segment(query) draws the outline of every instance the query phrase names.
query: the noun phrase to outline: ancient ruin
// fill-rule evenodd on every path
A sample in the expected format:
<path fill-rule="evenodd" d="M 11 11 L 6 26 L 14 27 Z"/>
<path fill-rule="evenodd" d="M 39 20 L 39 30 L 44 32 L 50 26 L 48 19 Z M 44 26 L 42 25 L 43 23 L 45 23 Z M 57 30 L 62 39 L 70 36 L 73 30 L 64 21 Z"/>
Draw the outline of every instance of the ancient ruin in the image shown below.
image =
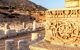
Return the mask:
<path fill-rule="evenodd" d="M 6 46 L 5 44 L 5 50 L 11 50 L 12 47 L 12 50 L 18 49 L 21 50 L 27 50 L 25 49 L 30 50 L 80 50 L 80 0 L 65 0 L 65 8 L 59 9 L 51 9 L 44 11 L 35 11 L 27 12 L 15 11 L 15 10 L 10 14 L 14 14 L 16 12 L 20 14 L 21 15 L 24 15 L 25 16 L 26 13 L 27 17 L 23 17 L 21 16 L 19 18 L 19 16 L 15 18 L 11 18 L 12 19 L 8 20 L 9 18 L 7 18 L 0 20 L 1 21 L 3 22 L 0 24 L 0 33 L 3 33 L 0 36 L 1 38 L 0 39 L 4 37 L 4 36 L 8 37 L 6 36 L 10 37 L 14 35 L 15 37 L 15 35 L 18 36 L 17 38 L 14 39 L 16 39 L 20 36 L 22 36 L 22 34 L 24 34 L 23 37 L 17 40 L 7 40 L 5 42 Z M 45 26 L 45 30 L 45 33 L 40 32 L 37 31 L 39 31 L 44 30 L 44 29 L 43 29 L 40 28 L 44 28 Z M 37 22 L 39 20 L 40 22 L 40 19 L 42 23 L 40 24 Z M 28 40 L 26 35 L 26 33 L 29 37 L 30 36 Z M 44 23 L 46 24 L 44 26 L 42 25 L 41 24 Z M 2 12 L 1 12 L 2 14 L 4 13 Z M 11 12 L 6 12 L 9 13 Z M 15 20 L 16 22 L 13 21 Z M 28 26 L 27 24 L 28 21 Z M 40 30 L 37 29 L 42 29 Z M 14 47 L 16 47 L 17 45 L 17 48 Z M 33 17 L 34 15 L 34 19 Z M 41 35 L 39 34 L 41 33 Z M 11 43 L 11 47 L 10 45 Z M 30 17 L 32 18 L 29 18 Z M 29 19 L 31 20 L 28 20 Z M 16 43 L 16 46 L 15 45 Z"/>
<path fill-rule="evenodd" d="M 80 22 L 79 24 L 80 20 L 79 18 L 80 18 L 79 14 L 80 8 L 79 7 L 73 8 L 70 7 L 72 6 L 69 6 L 70 8 L 59 9 L 51 10 L 46 11 L 46 16 L 45 14 L 46 18 L 46 23 L 45 32 L 46 30 L 45 38 L 44 39 L 48 41 L 52 44 L 65 45 L 72 45 L 77 46 L 75 45 L 79 46 L 79 42 L 80 34 L 79 36 L 80 32 Z M 66 2 L 72 2 L 73 2 L 74 6 L 75 5 L 77 4 L 74 4 L 74 2 L 78 2 L 80 1 L 75 0 L 77 1 L 72 0 L 68 1 L 66 0 Z M 67 4 L 69 3 L 65 3 Z"/>
<path fill-rule="evenodd" d="M 78 9 L 76 8 L 77 9 L 71 8 L 72 9 L 68 8 L 67 8 L 60 10 L 61 9 L 57 10 L 50 10 L 45 13 L 47 13 L 46 16 L 46 28 L 45 26 L 46 30 L 45 40 L 49 41 L 51 44 L 57 44 L 61 45 L 59 44 L 66 45 L 64 44 L 71 45 L 79 45 L 79 41 L 80 35 L 79 36 L 80 30 L 80 26 L 79 21 L 80 23 L 79 14 L 79 7 Z"/>
<path fill-rule="evenodd" d="M 37 43 L 30 46 L 32 50 L 39 50 L 37 49 L 42 50 L 79 50 L 80 48 L 80 9 L 79 5 L 80 7 L 79 1 L 80 3 L 80 0 L 65 0 L 66 4 L 65 5 L 66 8 L 60 9 L 51 9 L 46 11 L 45 15 L 46 19 L 45 30 L 45 36 L 43 40 Z M 57 49 L 56 46 L 56 45 L 59 45 Z"/>

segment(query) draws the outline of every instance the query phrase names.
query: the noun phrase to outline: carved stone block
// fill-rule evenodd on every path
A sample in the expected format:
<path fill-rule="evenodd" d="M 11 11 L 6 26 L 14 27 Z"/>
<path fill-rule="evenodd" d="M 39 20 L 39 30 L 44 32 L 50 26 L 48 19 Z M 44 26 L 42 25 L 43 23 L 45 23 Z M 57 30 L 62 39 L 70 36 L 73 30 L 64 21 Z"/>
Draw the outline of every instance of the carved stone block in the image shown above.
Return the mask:
<path fill-rule="evenodd" d="M 52 44 L 56 43 L 54 44 L 62 44 L 66 45 L 64 44 L 68 45 L 66 44 L 73 45 L 71 44 L 76 45 L 74 44 L 78 45 L 79 44 L 75 42 L 80 40 L 79 39 L 80 37 L 79 38 L 80 34 L 79 36 L 80 32 L 80 18 L 77 16 L 79 15 L 74 13 L 75 14 L 71 14 L 72 13 L 74 12 L 71 10 L 70 9 L 70 14 L 66 14 L 68 15 L 64 15 L 64 17 L 55 17 L 57 18 L 53 17 L 49 17 L 49 14 L 47 18 L 46 16 L 46 25 L 45 29 L 46 31 L 45 38 L 44 39 L 51 42 Z M 59 16 L 61 15 L 56 15 Z M 47 14 L 46 15 L 47 17 Z M 50 16 L 51 16 L 51 15 L 50 14 Z"/>
<path fill-rule="evenodd" d="M 4 30 L 0 30 L 0 38 L 6 37 Z"/>
<path fill-rule="evenodd" d="M 30 50 L 29 47 L 29 42 L 25 40 L 19 40 L 18 43 L 18 49 L 21 50 Z"/>
<path fill-rule="evenodd" d="M 12 29 L 13 30 L 6 30 L 5 32 L 8 37 L 14 36 L 17 35 L 16 30 Z"/>
<path fill-rule="evenodd" d="M 31 36 L 31 40 L 34 41 L 38 39 L 39 38 L 38 33 L 32 33 Z"/>
<path fill-rule="evenodd" d="M 6 40 L 5 43 L 5 50 L 16 50 L 16 48 L 14 40 L 10 39 L 12 40 Z"/>

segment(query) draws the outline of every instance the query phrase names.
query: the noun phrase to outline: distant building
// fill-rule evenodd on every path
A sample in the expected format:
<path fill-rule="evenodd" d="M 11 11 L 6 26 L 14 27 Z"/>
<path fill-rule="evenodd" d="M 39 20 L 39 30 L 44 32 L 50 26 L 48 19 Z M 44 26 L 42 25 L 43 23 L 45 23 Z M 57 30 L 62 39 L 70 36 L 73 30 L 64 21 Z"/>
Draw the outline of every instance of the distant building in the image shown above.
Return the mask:
<path fill-rule="evenodd" d="M 80 0 L 65 0 L 65 7 L 67 8 L 76 7 L 80 7 Z"/>

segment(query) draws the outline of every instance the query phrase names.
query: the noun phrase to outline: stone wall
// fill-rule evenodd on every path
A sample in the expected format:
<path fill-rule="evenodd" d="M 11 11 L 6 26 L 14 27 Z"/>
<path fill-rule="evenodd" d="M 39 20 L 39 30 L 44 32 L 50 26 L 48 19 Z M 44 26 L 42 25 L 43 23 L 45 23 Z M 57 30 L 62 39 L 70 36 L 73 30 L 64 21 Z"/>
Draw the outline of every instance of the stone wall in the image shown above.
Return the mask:
<path fill-rule="evenodd" d="M 41 22 L 45 21 L 45 11 L 24 11 L 14 10 L 13 14 L 14 13 L 17 13 L 23 15 L 35 17 L 37 22 Z"/>
<path fill-rule="evenodd" d="M 32 21 L 31 23 L 25 22 L 4 22 L 0 23 L 0 30 L 3 29 L 1 30 L 9 29 L 13 29 L 18 30 L 31 28 L 34 27 L 32 25 Z"/>
<path fill-rule="evenodd" d="M 31 12 L 31 16 L 35 17 L 37 22 L 44 22 L 45 20 L 45 11 L 36 11 L 34 12 L 35 11 Z"/>
<path fill-rule="evenodd" d="M 45 26 L 46 24 L 45 29 L 45 33 L 46 31 L 45 38 L 44 39 L 52 44 L 65 45 L 70 45 L 75 46 L 73 45 L 78 46 L 76 45 L 80 46 L 79 43 L 80 45 L 80 8 L 67 8 L 63 9 L 59 9 L 51 10 L 46 11 L 46 16 L 45 14 L 46 18 L 46 22 Z"/>
<path fill-rule="evenodd" d="M 27 30 L 32 31 L 32 27 L 33 27 L 32 23 L 25 22 L 27 23 L 23 22 L 24 23 L 20 22 L 4 22 L 0 23 L 0 39 L 3 38 L 15 36 L 24 32 L 29 31 Z"/>

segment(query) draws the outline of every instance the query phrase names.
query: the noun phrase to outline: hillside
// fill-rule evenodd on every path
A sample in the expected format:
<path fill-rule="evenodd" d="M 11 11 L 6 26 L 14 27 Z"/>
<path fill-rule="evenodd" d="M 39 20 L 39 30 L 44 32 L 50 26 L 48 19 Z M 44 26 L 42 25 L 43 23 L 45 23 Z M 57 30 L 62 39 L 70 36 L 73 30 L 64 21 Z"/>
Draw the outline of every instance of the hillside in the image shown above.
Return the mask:
<path fill-rule="evenodd" d="M 32 2 L 33 1 L 25 0 L 0 0 L 0 6 L 6 6 L 13 7 L 20 10 L 27 10 L 31 11 L 36 10 L 45 10 L 47 9 L 43 7 Z"/>

